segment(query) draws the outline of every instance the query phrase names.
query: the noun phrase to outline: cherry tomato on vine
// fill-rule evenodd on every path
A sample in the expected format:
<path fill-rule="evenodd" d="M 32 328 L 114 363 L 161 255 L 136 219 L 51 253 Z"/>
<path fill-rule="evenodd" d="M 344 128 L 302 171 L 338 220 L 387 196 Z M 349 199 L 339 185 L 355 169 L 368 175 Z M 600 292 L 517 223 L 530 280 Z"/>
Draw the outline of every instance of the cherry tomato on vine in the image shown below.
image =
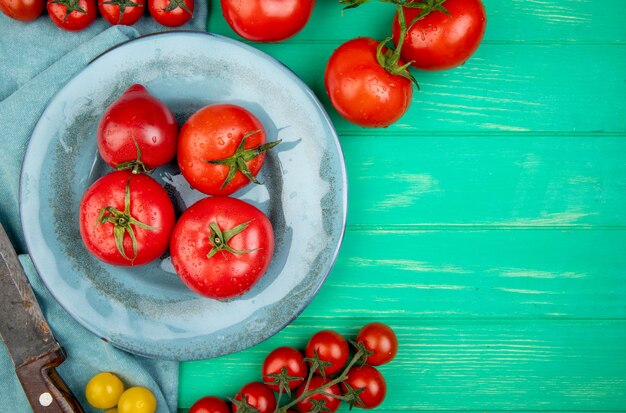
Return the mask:
<path fill-rule="evenodd" d="M 298 402 L 296 406 L 299 412 L 304 413 L 310 412 L 312 410 L 314 403 L 317 404 L 323 401 L 326 408 L 333 412 L 334 412 L 340 407 L 341 400 L 327 395 L 320 394 L 316 394 L 307 397 Z M 318 388 L 329 382 L 330 378 L 325 379 L 319 375 L 314 375 L 311 379 L 308 390 Z M 334 384 L 323 391 L 329 394 L 340 396 L 341 392 L 338 385 Z M 305 382 L 297 388 L 295 397 L 298 398 L 304 393 L 306 384 Z"/>
<path fill-rule="evenodd" d="M 248 0 L 244 1 L 234 0 L 221 0 L 222 13 L 228 24 L 239 35 L 248 40 L 259 42 L 278 42 L 294 36 L 306 25 L 312 13 L 316 0 Z"/>
<path fill-rule="evenodd" d="M 178 163 L 183 175 L 193 188 L 210 195 L 228 195 L 247 185 L 251 182 L 259 183 L 256 177 L 265 160 L 265 152 L 278 144 L 278 142 L 266 143 L 266 135 L 262 124 L 254 115 L 243 107 L 231 104 L 211 104 L 197 111 L 186 121 L 181 130 L 178 147 Z"/>
<path fill-rule="evenodd" d="M 306 358 L 313 358 L 316 353 L 320 360 L 331 363 L 329 366 L 324 367 L 324 371 L 325 375 L 332 375 L 341 371 L 349 358 L 350 352 L 347 342 L 343 336 L 331 330 L 321 330 L 312 336 L 306 346 L 305 352 Z"/>
<path fill-rule="evenodd" d="M 0 10 L 9 17 L 21 21 L 30 21 L 34 20 L 40 16 L 46 3 L 45 0 L 0 0 Z"/>
<path fill-rule="evenodd" d="M 207 396 L 197 400 L 191 407 L 188 413 L 232 413 L 229 407 L 225 401 L 217 397 L 213 396 Z"/>
<path fill-rule="evenodd" d="M 97 139 L 99 152 L 105 162 L 114 168 L 125 169 L 132 169 L 139 172 L 165 165 L 175 158 L 177 147 L 178 125 L 172 112 L 163 102 L 150 94 L 145 87 L 139 84 L 134 84 L 129 88 L 105 110 L 97 127 Z"/>
<path fill-rule="evenodd" d="M 346 380 L 341 383 L 343 394 L 349 393 L 349 389 L 347 388 L 346 383 L 352 390 L 364 389 L 359 395 L 361 402 L 356 401 L 355 406 L 360 408 L 371 409 L 380 405 L 384 400 L 386 393 L 386 383 L 381 373 L 375 368 L 371 366 L 365 365 L 358 367 L 352 367 L 348 372 Z"/>
<path fill-rule="evenodd" d="M 110 23 L 116 25 L 132 25 L 138 21 L 143 15 L 145 4 L 145 0 L 98 0 L 98 8 L 101 15 Z"/>
<path fill-rule="evenodd" d="M 167 27 L 177 27 L 183 25 L 193 17 L 194 7 L 194 0 L 148 0 L 148 6 L 151 16 L 160 24 Z"/>
<path fill-rule="evenodd" d="M 97 15 L 97 8 L 95 0 L 48 0 L 46 7 L 50 18 L 53 23 L 60 28 L 69 31 L 79 31 L 84 29 L 93 23 Z"/>
<path fill-rule="evenodd" d="M 303 382 L 309 372 L 302 353 L 296 349 L 291 347 L 279 347 L 271 352 L 266 358 L 263 364 L 262 369 L 263 380 L 273 391 L 278 392 L 280 389 L 280 380 L 268 375 L 281 374 L 282 368 L 285 368 L 285 374 L 293 378 L 284 384 L 291 390 L 295 389 Z M 271 381 L 278 384 L 269 384 Z"/>
<path fill-rule="evenodd" d="M 260 413 L 273 413 L 276 408 L 276 399 L 272 390 L 265 384 L 258 382 L 254 382 L 244 385 L 234 398 L 235 401 L 232 406 L 232 412 L 235 413 L 239 410 L 238 404 L 239 405 L 244 403 L 256 409 Z"/>
<path fill-rule="evenodd" d="M 108 409 L 116 406 L 124 390 L 124 386 L 121 380 L 115 375 L 109 372 L 103 372 L 97 374 L 90 379 L 86 386 L 85 393 L 86 398 L 90 405 L 99 409 Z"/>
<path fill-rule="evenodd" d="M 373 352 L 367 359 L 367 364 L 374 366 L 385 364 L 392 360 L 396 355 L 398 348 L 398 342 L 397 337 L 393 330 L 388 325 L 378 322 L 374 322 L 366 325 L 360 330 L 356 338 L 356 342 L 362 342 L 366 349 Z"/>
<path fill-rule="evenodd" d="M 155 413 L 157 402 L 155 397 L 151 391 L 144 387 L 131 387 L 124 392 L 121 396 L 117 408 L 119 413 Z"/>
<path fill-rule="evenodd" d="M 173 266 L 183 282 L 195 292 L 214 299 L 224 299 L 240 295 L 251 288 L 262 276 L 268 268 L 274 250 L 274 236 L 270 221 L 259 209 L 241 200 L 225 197 L 213 197 L 202 199 L 187 209 L 179 219 L 172 234 L 170 248 Z"/>
<path fill-rule="evenodd" d="M 145 264 L 159 257 L 166 251 L 174 225 L 175 218 L 173 205 L 166 192 L 153 178 L 143 174 L 134 174 L 128 170 L 109 173 L 92 184 L 83 195 L 79 211 L 80 231 L 84 244 L 91 253 L 102 261 L 110 264 L 128 266 Z"/>
<path fill-rule="evenodd" d="M 387 127 L 401 118 L 405 113 L 410 105 L 413 93 L 412 81 L 400 74 L 406 72 L 399 69 L 404 62 L 386 63 L 384 68 L 379 59 L 379 52 L 384 55 L 387 51 L 386 47 L 379 49 L 379 42 L 370 38 L 356 38 L 345 43 L 335 50 L 328 61 L 325 73 L 325 86 L 331 102 L 340 115 L 351 122 L 364 127 Z"/>
<path fill-rule="evenodd" d="M 484 35 L 486 27 L 486 13 L 482 0 L 435 0 L 439 5 L 447 10 L 448 14 L 436 9 L 417 22 L 409 29 L 402 48 L 402 58 L 406 61 L 411 61 L 412 66 L 419 69 L 433 71 L 450 69 L 463 64 L 478 48 Z M 404 7 L 407 25 L 421 13 L 421 8 Z M 397 46 L 400 35 L 400 26 L 396 15 L 393 22 L 392 29 L 394 42 Z"/>

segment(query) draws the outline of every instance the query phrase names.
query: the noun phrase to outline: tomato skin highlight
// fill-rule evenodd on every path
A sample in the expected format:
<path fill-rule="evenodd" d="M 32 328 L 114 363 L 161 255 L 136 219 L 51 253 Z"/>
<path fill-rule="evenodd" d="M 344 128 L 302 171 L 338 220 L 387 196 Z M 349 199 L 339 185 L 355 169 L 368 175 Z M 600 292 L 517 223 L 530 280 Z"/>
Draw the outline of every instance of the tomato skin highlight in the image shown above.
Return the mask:
<path fill-rule="evenodd" d="M 306 413 L 310 411 L 313 406 L 310 400 L 325 400 L 327 408 L 334 412 L 338 409 L 341 403 L 339 399 L 328 396 L 317 394 L 305 398 L 296 404 L 298 411 L 302 413 Z M 327 377 L 325 380 L 322 376 L 316 374 L 312 376 L 311 383 L 310 381 L 309 389 L 317 388 L 331 381 L 331 379 Z M 340 387 L 336 384 L 335 384 L 325 389 L 325 392 L 334 395 L 341 395 Z M 295 398 L 299 398 L 304 392 L 306 383 L 302 383 L 297 389 Z"/>
<path fill-rule="evenodd" d="M 315 0 L 248 0 L 244 1 L 232 0 L 221 0 L 222 13 L 229 26 L 240 36 L 248 40 L 259 42 L 278 42 L 289 38 L 301 31 L 310 18 L 315 4 Z"/>
<path fill-rule="evenodd" d="M 412 61 L 411 65 L 418 69 L 429 71 L 447 70 L 461 65 L 467 61 L 479 47 L 485 32 L 487 20 L 486 13 L 482 0 L 447 0 L 443 5 L 449 12 L 451 16 L 439 11 L 434 11 L 414 24 L 408 32 L 402 48 L 401 56 L 406 61 Z M 421 9 L 404 7 L 404 13 L 408 24 L 420 13 Z M 398 44 L 400 29 L 397 14 L 393 21 L 392 29 L 394 45 Z"/>
<path fill-rule="evenodd" d="M 238 170 L 232 180 L 222 189 L 222 185 L 228 177 L 229 166 L 212 164 L 207 161 L 224 159 L 233 155 L 244 137 L 252 132 L 260 131 L 249 136 L 246 140 L 245 149 L 250 149 L 266 143 L 266 135 L 262 123 L 250 112 L 241 106 L 230 104 L 212 104 L 198 110 L 187 120 L 181 129 L 178 146 L 178 162 L 181 172 L 192 187 L 206 194 L 218 196 L 229 195 L 250 184 L 250 180 Z M 262 167 L 265 159 L 265 152 L 245 163 L 255 177 Z"/>
<path fill-rule="evenodd" d="M 203 198 L 187 209 L 179 219 L 172 234 L 170 248 L 173 266 L 182 281 L 192 290 L 206 297 L 217 299 L 231 298 L 242 294 L 254 286 L 264 274 L 269 266 L 274 251 L 274 236 L 272 226 L 269 220 L 259 209 L 241 200 L 225 197 Z M 223 232 L 249 221 L 248 227 L 232 238 L 228 244 L 232 248 L 239 251 L 254 250 L 237 255 L 225 250 L 217 251 L 210 259 L 208 255 L 214 247 L 211 238 L 211 229 L 209 225 L 214 222 Z"/>
<path fill-rule="evenodd" d="M 304 357 L 301 352 L 294 348 L 290 347 L 279 347 L 271 352 L 264 361 L 262 369 L 263 380 L 274 392 L 279 392 L 279 384 L 267 384 L 268 382 L 275 381 L 269 374 L 279 374 L 284 366 L 289 376 L 302 378 L 302 380 L 294 380 L 289 383 L 289 388 L 292 390 L 304 382 L 308 371 L 307 365 L 304 361 Z"/>
<path fill-rule="evenodd" d="M 386 383 L 381 373 L 374 367 L 367 365 L 357 367 L 353 367 L 349 370 L 347 379 L 341 384 L 343 392 L 347 392 L 344 383 L 346 383 L 356 390 L 361 388 L 365 389 L 360 395 L 362 403 L 356 403 L 355 407 L 370 409 L 377 407 L 384 401 L 386 394 Z"/>
<path fill-rule="evenodd" d="M 385 364 L 391 361 L 397 353 L 398 347 L 398 340 L 396 334 L 388 325 L 378 322 L 373 322 L 364 326 L 357 335 L 356 342 L 360 342 L 364 343 L 366 349 L 375 352 L 367 357 L 367 364 L 374 366 Z"/>
<path fill-rule="evenodd" d="M 387 127 L 397 121 L 405 114 L 409 107 L 413 96 L 413 86 L 410 80 L 398 75 L 392 75 L 378 63 L 376 56 L 379 42 L 371 38 L 360 37 L 349 41 L 343 44 L 333 52 L 327 64 L 325 74 L 325 86 L 331 102 L 339 114 L 350 122 L 363 127 Z M 405 64 L 400 60 L 399 66 Z"/>
<path fill-rule="evenodd" d="M 178 125 L 172 112 L 164 103 L 149 93 L 145 87 L 139 84 L 135 84 L 130 87 L 106 109 L 101 118 L 97 128 L 97 139 L 99 152 L 105 162 L 115 169 L 122 163 L 136 160 L 138 156 L 136 143 L 141 151 L 141 161 L 150 169 L 165 165 L 174 159 L 176 155 L 178 134 Z"/>
<path fill-rule="evenodd" d="M 272 390 L 266 385 L 260 382 L 251 382 L 242 387 L 235 397 L 235 399 L 240 401 L 245 398 L 246 402 L 260 413 L 273 413 L 276 408 L 276 399 Z M 236 413 L 238 409 L 234 403 L 232 406 L 232 413 Z"/>
<path fill-rule="evenodd" d="M 167 27 L 178 27 L 188 22 L 193 17 L 194 7 L 194 0 L 182 0 L 182 1 L 189 11 L 185 10 L 179 6 L 172 10 L 165 10 L 173 0 L 148 0 L 148 8 L 151 15 L 154 19 L 156 21 L 160 24 Z"/>
<path fill-rule="evenodd" d="M 344 367 L 349 358 L 350 352 L 347 342 L 343 336 L 332 330 L 321 330 L 314 334 L 306 345 L 305 354 L 307 358 L 313 358 L 316 351 L 319 358 L 324 361 L 332 363 L 330 366 L 324 367 L 324 371 L 327 376 L 340 372 Z"/>
<path fill-rule="evenodd" d="M 231 413 L 230 409 L 225 401 L 217 397 L 213 396 L 207 396 L 197 400 L 191 407 L 188 413 Z"/>
<path fill-rule="evenodd" d="M 13 19 L 25 22 L 37 19 L 42 13 L 46 3 L 44 0 L 0 0 L 0 9 L 4 14 Z"/>
<path fill-rule="evenodd" d="M 59 4 L 52 2 L 55 0 L 48 0 L 46 7 L 51 21 L 58 27 L 64 30 L 71 31 L 79 31 L 84 29 L 93 23 L 97 15 L 97 8 L 95 0 L 76 0 L 78 6 L 83 9 L 86 13 L 83 13 L 77 10 L 74 10 L 67 14 L 67 6 L 63 4 Z"/>
<path fill-rule="evenodd" d="M 104 4 L 109 0 L 98 0 L 98 9 L 101 16 L 113 25 L 133 25 L 142 17 L 145 7 L 145 0 L 132 0 L 132 2 L 138 4 L 138 6 L 132 6 L 126 7 L 121 19 L 120 18 L 121 10 L 119 5 L 111 4 Z M 122 2 L 126 0 L 119 0 Z"/>
<path fill-rule="evenodd" d="M 167 250 L 171 233 L 174 227 L 175 215 L 173 205 L 166 192 L 153 178 L 142 174 L 134 174 L 129 171 L 115 171 L 104 176 L 91 185 L 84 194 L 80 206 L 79 213 L 80 231 L 84 244 L 91 253 L 99 259 L 109 264 L 125 266 L 136 266 L 145 264 L 158 258 Z M 157 229 L 147 230 L 134 226 L 134 232 L 137 239 L 138 251 L 134 260 L 128 260 L 121 255 L 116 246 L 112 223 L 101 224 L 97 219 L 103 207 L 111 206 L 123 212 L 127 183 L 130 183 L 130 215 L 139 221 Z M 130 235 L 126 232 L 123 239 L 124 250 L 127 256 L 132 258 L 134 254 Z"/>

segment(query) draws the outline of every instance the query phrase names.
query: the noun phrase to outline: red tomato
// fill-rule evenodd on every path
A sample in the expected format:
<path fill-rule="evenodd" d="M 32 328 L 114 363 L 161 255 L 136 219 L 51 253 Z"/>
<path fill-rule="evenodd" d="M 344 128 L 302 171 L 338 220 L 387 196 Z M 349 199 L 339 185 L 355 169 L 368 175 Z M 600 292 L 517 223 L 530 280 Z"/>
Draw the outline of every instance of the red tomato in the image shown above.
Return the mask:
<path fill-rule="evenodd" d="M 161 256 L 167 249 L 175 220 L 174 208 L 165 190 L 151 177 L 141 174 L 137 175 L 129 171 L 116 171 L 102 177 L 89 187 L 83 196 L 80 206 L 80 230 L 82 238 L 88 250 L 99 259 L 110 264 L 128 266 L 145 264 Z"/>
<path fill-rule="evenodd" d="M 379 42 L 370 38 L 356 38 L 345 43 L 335 50 L 327 64 L 325 75 L 325 86 L 331 102 L 340 115 L 351 122 L 364 127 L 387 127 L 402 117 L 410 105 L 413 93 L 412 81 L 399 75 L 392 74 L 380 65 L 377 59 L 377 50 Z M 399 66 L 404 64 L 399 62 Z"/>
<path fill-rule="evenodd" d="M 153 18 L 161 25 L 169 27 L 177 27 L 183 25 L 192 18 L 194 10 L 194 0 L 148 0 L 148 5 L 149 11 Z"/>
<path fill-rule="evenodd" d="M 412 66 L 419 69 L 432 71 L 450 69 L 463 64 L 478 48 L 484 35 L 486 27 L 486 13 L 482 0 L 446 0 L 443 4 L 444 8 L 448 10 L 450 16 L 440 11 L 433 11 L 424 18 L 416 22 L 409 30 L 402 49 L 402 58 L 406 61 L 412 61 Z M 407 25 L 422 11 L 418 8 L 405 8 L 404 11 Z M 394 44 L 398 44 L 400 28 L 396 15 L 392 28 Z"/>
<path fill-rule="evenodd" d="M 188 287 L 199 294 L 216 299 L 224 299 L 240 295 L 251 288 L 262 276 L 268 268 L 274 250 L 274 237 L 271 223 L 259 209 L 245 202 L 236 199 L 224 197 L 214 197 L 200 200 L 185 211 L 180 218 L 173 232 L 170 247 L 173 265 L 177 273 Z"/>
<path fill-rule="evenodd" d="M 349 370 L 347 379 L 341 384 L 343 392 L 347 393 L 346 382 L 353 390 L 364 389 L 359 396 L 362 403 L 357 402 L 354 406 L 369 409 L 375 408 L 380 405 L 384 400 L 386 393 L 386 383 L 381 373 L 375 368 L 371 366 L 365 365 L 360 367 L 354 367 Z"/>
<path fill-rule="evenodd" d="M 367 359 L 367 364 L 375 366 L 386 364 L 394 358 L 398 349 L 398 342 L 397 337 L 392 329 L 384 323 L 374 322 L 368 324 L 361 329 L 357 336 L 356 341 L 364 343 L 366 349 L 374 352 Z"/>
<path fill-rule="evenodd" d="M 53 23 L 60 28 L 69 31 L 79 31 L 84 29 L 93 23 L 97 15 L 97 8 L 95 0 L 48 0 L 47 5 L 47 10 L 50 18 Z"/>
<path fill-rule="evenodd" d="M 323 361 L 331 363 L 331 365 L 324 368 L 324 374 L 331 375 L 340 372 L 347 362 L 350 353 L 348 344 L 344 337 L 334 331 L 328 330 L 322 330 L 313 335 L 306 346 L 305 352 L 306 358 L 313 358 L 316 351 L 319 358 Z"/>
<path fill-rule="evenodd" d="M 330 409 L 331 412 L 335 412 L 338 409 L 341 402 L 340 399 L 320 394 L 316 394 L 305 398 L 296 404 L 297 409 L 302 413 L 310 412 L 315 402 L 312 401 L 324 401 L 326 408 Z M 311 380 L 307 390 L 318 388 L 329 382 L 330 378 L 324 379 L 322 376 L 314 375 Z M 325 389 L 324 392 L 334 395 L 341 395 L 339 386 L 335 384 Z M 296 398 L 299 398 L 304 392 L 306 383 L 302 383 L 296 390 Z"/>
<path fill-rule="evenodd" d="M 307 23 L 312 13 L 315 4 L 315 0 L 221 0 L 222 12 L 228 24 L 237 34 L 246 39 L 259 42 L 275 42 L 284 40 L 297 34 Z"/>
<path fill-rule="evenodd" d="M 0 10 L 9 17 L 21 21 L 32 21 L 41 15 L 45 4 L 45 0 L 0 0 Z"/>
<path fill-rule="evenodd" d="M 145 0 L 98 0 L 98 8 L 101 15 L 111 24 L 132 25 L 138 21 L 143 15 L 145 4 Z"/>
<path fill-rule="evenodd" d="M 265 384 L 258 382 L 251 382 L 242 387 L 235 397 L 235 401 L 232 406 L 232 412 L 236 413 L 238 410 L 237 402 L 245 403 L 254 408 L 260 413 L 273 413 L 276 408 L 276 399 L 272 390 Z"/>
<path fill-rule="evenodd" d="M 242 107 L 230 104 L 213 104 L 200 109 L 187 120 L 181 130 L 178 147 L 178 163 L 182 173 L 191 186 L 204 193 L 212 195 L 228 195 L 252 182 L 259 183 L 255 178 L 264 163 L 265 152 L 279 142 L 266 143 L 266 136 L 261 122 L 251 113 Z"/>
<path fill-rule="evenodd" d="M 167 164 L 175 158 L 177 147 L 178 126 L 173 114 L 163 102 L 153 96 L 142 85 L 136 84 L 130 87 L 115 101 L 106 109 L 100 120 L 97 130 L 98 149 L 104 161 L 112 167 L 117 168 L 144 170 L 143 167 L 150 169 Z"/>
<path fill-rule="evenodd" d="M 308 371 L 304 358 L 301 352 L 294 348 L 290 347 L 279 347 L 271 352 L 266 358 L 262 367 L 262 373 L 264 382 L 276 382 L 276 379 L 267 375 L 274 374 L 281 374 L 282 369 L 286 368 L 286 374 L 294 378 L 288 382 L 288 386 L 291 391 L 303 383 Z M 267 384 L 271 389 L 276 392 L 280 390 L 278 382 L 277 384 Z"/>
<path fill-rule="evenodd" d="M 196 401 L 191 407 L 188 413 L 231 413 L 230 409 L 226 402 L 218 397 L 212 396 L 206 396 Z"/>

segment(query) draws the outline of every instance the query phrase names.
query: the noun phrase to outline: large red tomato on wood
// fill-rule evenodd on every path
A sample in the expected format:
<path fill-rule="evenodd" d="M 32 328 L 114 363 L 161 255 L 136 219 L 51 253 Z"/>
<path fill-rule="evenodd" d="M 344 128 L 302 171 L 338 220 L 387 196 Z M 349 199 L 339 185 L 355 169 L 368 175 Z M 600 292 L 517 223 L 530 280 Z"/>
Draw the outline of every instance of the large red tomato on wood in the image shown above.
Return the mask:
<path fill-rule="evenodd" d="M 194 291 L 209 298 L 224 299 L 240 295 L 251 288 L 262 276 L 268 268 L 274 250 L 274 236 L 270 221 L 259 209 L 241 200 L 225 197 L 214 197 L 200 200 L 185 211 L 180 218 L 172 235 L 170 250 L 175 270 L 185 284 Z"/>

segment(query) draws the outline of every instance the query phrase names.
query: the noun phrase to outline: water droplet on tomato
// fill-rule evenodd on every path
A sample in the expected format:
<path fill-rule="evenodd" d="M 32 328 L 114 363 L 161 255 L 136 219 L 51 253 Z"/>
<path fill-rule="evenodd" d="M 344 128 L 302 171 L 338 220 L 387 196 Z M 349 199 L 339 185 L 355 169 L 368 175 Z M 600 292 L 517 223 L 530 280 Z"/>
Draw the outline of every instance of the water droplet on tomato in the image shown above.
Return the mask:
<path fill-rule="evenodd" d="M 157 137 L 156 136 L 152 136 L 152 142 L 155 143 L 157 142 Z"/>
<path fill-rule="evenodd" d="M 224 145 L 225 142 L 223 138 L 221 137 L 219 137 L 218 140 L 218 144 L 223 145 Z M 228 137 L 230 138 L 232 135 L 233 134 L 229 134 Z"/>

